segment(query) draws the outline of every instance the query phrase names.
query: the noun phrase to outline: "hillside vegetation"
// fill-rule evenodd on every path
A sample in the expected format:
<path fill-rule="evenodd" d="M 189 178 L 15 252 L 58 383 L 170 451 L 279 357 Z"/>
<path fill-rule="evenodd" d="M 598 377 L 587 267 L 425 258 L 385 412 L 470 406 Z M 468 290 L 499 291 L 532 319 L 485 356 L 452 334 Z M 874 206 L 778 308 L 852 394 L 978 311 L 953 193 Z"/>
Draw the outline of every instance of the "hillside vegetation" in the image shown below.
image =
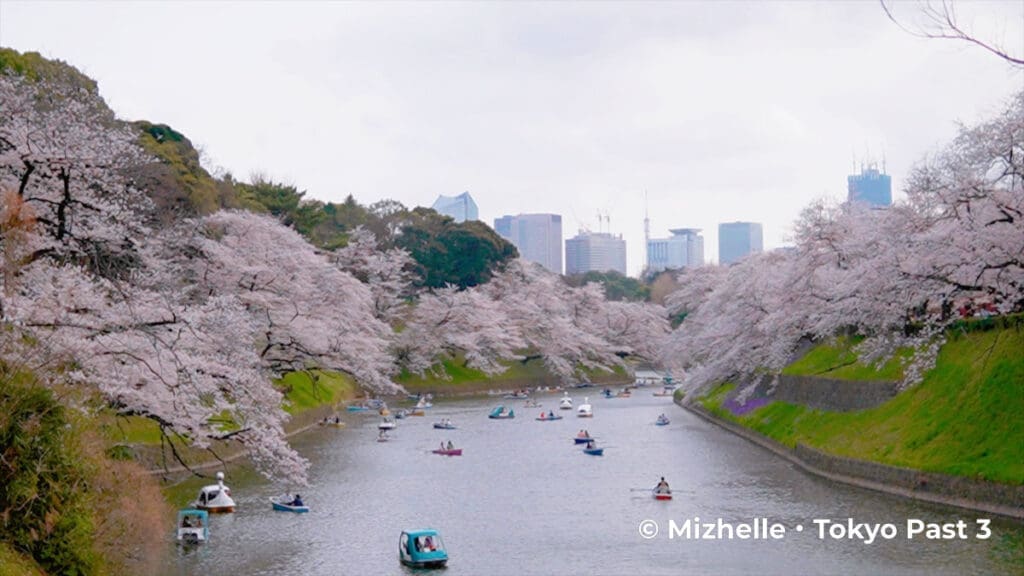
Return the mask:
<path fill-rule="evenodd" d="M 716 389 L 703 400 L 704 405 L 717 415 L 740 423 L 789 446 L 802 443 L 832 454 L 875 461 L 893 465 L 979 478 L 1011 484 L 1024 484 L 1024 329 L 1019 326 L 967 333 L 954 332 L 941 350 L 935 367 L 925 375 L 923 382 L 876 408 L 850 413 L 825 412 L 782 402 L 773 402 L 743 416 L 736 416 L 721 405 L 733 387 L 727 384 Z M 818 358 L 833 355 L 834 349 L 825 346 L 805 367 Z"/>
<path fill-rule="evenodd" d="M 904 378 L 903 365 L 910 352 L 905 350 L 893 356 L 880 366 L 864 362 L 857 356 L 855 348 L 864 338 L 843 336 L 830 341 L 817 345 L 800 358 L 783 369 L 781 374 L 808 376 L 818 376 L 842 380 L 865 381 L 900 381 Z"/>

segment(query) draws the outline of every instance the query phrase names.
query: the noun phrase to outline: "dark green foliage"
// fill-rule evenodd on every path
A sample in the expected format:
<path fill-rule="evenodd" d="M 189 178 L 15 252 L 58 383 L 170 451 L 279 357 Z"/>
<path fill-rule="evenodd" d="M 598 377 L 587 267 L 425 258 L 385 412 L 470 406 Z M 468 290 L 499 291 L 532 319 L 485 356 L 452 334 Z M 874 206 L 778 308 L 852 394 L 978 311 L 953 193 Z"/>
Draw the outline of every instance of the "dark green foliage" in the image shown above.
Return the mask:
<path fill-rule="evenodd" d="M 606 298 L 612 301 L 648 301 L 650 294 L 650 287 L 636 279 L 625 276 L 615 271 L 600 272 L 591 271 L 580 275 L 579 274 L 566 277 L 566 281 L 572 286 L 582 286 L 588 283 L 595 282 L 602 284 L 605 290 Z"/>
<path fill-rule="evenodd" d="M 132 124 L 139 132 L 139 145 L 159 160 L 139 167 L 132 175 L 140 187 L 148 192 L 155 204 L 157 219 L 166 223 L 171 222 L 178 218 L 211 213 L 221 208 L 234 206 L 234 192 L 223 184 L 232 184 L 229 178 L 224 181 L 216 181 L 201 165 L 199 153 L 185 136 L 166 125 L 139 121 Z"/>
<path fill-rule="evenodd" d="M 345 245 L 349 233 L 361 225 L 376 234 L 381 249 L 400 247 L 408 250 L 417 264 L 416 271 L 420 278 L 419 286 L 440 287 L 451 284 L 464 288 L 486 282 L 501 265 L 517 255 L 516 249 L 482 222 L 459 223 L 428 208 L 417 208 L 411 211 L 395 200 L 382 200 L 366 208 L 349 195 L 343 203 L 337 204 L 304 199 L 305 191 L 258 177 L 252 184 L 235 184 L 239 202 L 271 214 L 300 233 L 321 249 L 334 249 Z"/>
<path fill-rule="evenodd" d="M 451 284 L 464 288 L 487 282 L 496 270 L 518 255 L 516 249 L 485 224 L 478 221 L 470 221 L 459 223 L 428 208 L 418 207 L 407 215 L 400 234 L 395 237 L 395 245 L 408 250 L 417 263 L 422 286 L 436 288 Z"/>
<path fill-rule="evenodd" d="M 36 385 L 26 379 L 4 375 L 0 381 L 0 504 L 0 533 L 13 547 L 30 555 L 49 573 L 75 576 L 98 573 L 99 561 L 91 546 L 94 530 L 86 497 L 88 486 L 86 472 L 74 447 L 75 441 L 62 407 L 49 390 Z"/>

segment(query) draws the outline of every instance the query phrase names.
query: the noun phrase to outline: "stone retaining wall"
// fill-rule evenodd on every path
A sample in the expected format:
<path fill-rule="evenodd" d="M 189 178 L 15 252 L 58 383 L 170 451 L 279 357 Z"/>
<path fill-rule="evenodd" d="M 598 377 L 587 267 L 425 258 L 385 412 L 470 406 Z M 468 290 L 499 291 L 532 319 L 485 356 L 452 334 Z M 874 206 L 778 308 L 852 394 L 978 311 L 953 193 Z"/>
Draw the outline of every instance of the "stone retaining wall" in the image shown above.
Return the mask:
<path fill-rule="evenodd" d="M 903 468 L 867 461 L 830 455 L 804 445 L 792 449 L 741 425 L 717 417 L 701 407 L 677 402 L 681 407 L 702 418 L 771 451 L 795 464 L 807 472 L 839 482 L 909 498 L 959 507 L 1024 520 L 1024 486 L 1005 485 L 983 480 Z"/>
<path fill-rule="evenodd" d="M 853 411 L 875 407 L 893 398 L 898 392 L 898 386 L 896 382 L 874 381 L 853 381 L 811 376 L 780 375 L 772 399 L 824 410 L 837 411 Z"/>

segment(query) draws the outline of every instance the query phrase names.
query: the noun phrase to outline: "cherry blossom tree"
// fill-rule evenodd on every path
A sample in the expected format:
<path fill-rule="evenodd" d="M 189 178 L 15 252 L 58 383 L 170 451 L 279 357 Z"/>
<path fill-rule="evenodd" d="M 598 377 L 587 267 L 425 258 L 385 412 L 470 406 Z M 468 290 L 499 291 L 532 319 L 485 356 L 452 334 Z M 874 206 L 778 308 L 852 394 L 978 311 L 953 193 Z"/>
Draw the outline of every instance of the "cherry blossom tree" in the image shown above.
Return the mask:
<path fill-rule="evenodd" d="M 31 369 L 44 383 L 80 386 L 99 393 L 122 414 L 138 414 L 156 420 L 168 436 L 181 436 L 196 447 L 206 447 L 213 438 L 243 441 L 265 474 L 303 481 L 306 464 L 285 442 L 282 397 L 272 386 L 266 357 L 279 341 L 268 346 L 266 326 L 256 323 L 252 303 L 212 284 L 202 294 L 196 289 L 203 277 L 186 277 L 183 262 L 197 253 L 174 252 L 170 248 L 188 249 L 178 230 L 151 230 L 152 204 L 132 183 L 128 169 L 137 163 L 150 161 L 135 147 L 132 133 L 107 110 L 92 85 L 38 81 L 0 75 L 0 187 L 3 191 L 0 228 L 2 263 L 0 370 L 5 375 Z M 323 269 L 342 275 L 324 259 Z"/>
<path fill-rule="evenodd" d="M 785 366 L 801 341 L 827 339 L 838 333 L 855 333 L 865 337 L 857 350 L 865 360 L 880 363 L 906 347 L 915 351 L 905 369 L 904 386 L 919 381 L 934 362 L 946 330 L 957 318 L 951 311 L 959 303 L 983 300 L 1004 313 L 1024 310 L 1024 106 L 1024 93 L 1015 96 L 1003 115 L 974 127 L 963 127 L 958 137 L 941 153 L 922 162 L 909 177 L 906 202 L 881 211 L 854 204 L 813 203 L 795 223 L 795 249 L 751 257 L 733 266 L 687 271 L 679 279 L 682 288 L 669 298 L 669 309 L 688 313 L 685 320 L 669 339 L 664 360 L 687 369 L 687 385 L 698 389 L 729 379 L 748 383 Z"/>
<path fill-rule="evenodd" d="M 413 373 L 422 374 L 438 366 L 438 359 L 445 355 L 451 357 L 463 355 L 467 366 L 491 375 L 503 372 L 508 367 L 500 362 L 520 358 L 517 351 L 525 345 L 516 327 L 508 316 L 505 307 L 478 288 L 460 290 L 454 285 L 421 294 L 415 307 L 409 315 L 404 329 L 395 336 L 394 353 L 399 366 Z"/>
<path fill-rule="evenodd" d="M 399 248 L 381 250 L 374 234 L 368 230 L 360 226 L 349 235 L 348 244 L 334 252 L 333 258 L 339 267 L 369 286 L 373 301 L 373 313 L 377 319 L 390 323 L 397 319 L 411 287 L 413 276 L 411 269 L 415 263 L 408 252 Z"/>
<path fill-rule="evenodd" d="M 651 337 L 667 332 L 667 321 L 659 307 L 640 303 L 618 303 L 611 305 L 605 300 L 602 288 L 596 282 L 577 288 L 569 287 L 559 276 L 546 271 L 543 267 L 520 259 L 511 263 L 482 288 L 505 309 L 510 322 L 509 329 L 520 332 L 530 354 L 541 358 L 550 371 L 565 380 L 586 379 L 586 373 L 578 369 L 609 370 L 624 364 L 622 358 L 627 355 L 650 352 L 655 341 Z"/>
<path fill-rule="evenodd" d="M 392 391 L 396 386 L 387 378 L 393 368 L 388 349 L 390 327 L 374 317 L 374 299 L 369 287 L 330 263 L 326 255 L 319 253 L 297 233 L 269 217 L 240 211 L 222 211 L 198 220 L 188 221 L 178 228 L 163 249 L 162 258 L 171 263 L 165 273 L 164 283 L 176 283 L 192 299 L 201 301 L 207 294 L 230 295 L 238 299 L 257 325 L 257 352 L 262 366 L 275 373 L 314 367 L 341 371 L 351 374 L 363 385 L 379 391 Z"/>

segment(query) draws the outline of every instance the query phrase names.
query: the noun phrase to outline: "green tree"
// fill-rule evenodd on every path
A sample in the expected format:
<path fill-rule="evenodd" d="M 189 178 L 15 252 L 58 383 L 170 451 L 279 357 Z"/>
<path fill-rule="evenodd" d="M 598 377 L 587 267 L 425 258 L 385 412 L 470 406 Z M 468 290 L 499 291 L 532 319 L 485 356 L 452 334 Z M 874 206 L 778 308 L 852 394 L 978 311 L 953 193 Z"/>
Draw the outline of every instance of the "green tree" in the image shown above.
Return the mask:
<path fill-rule="evenodd" d="M 650 296 L 650 287 L 636 279 L 624 275 L 615 271 L 600 272 L 591 271 L 583 274 L 579 274 L 566 277 L 566 282 L 570 285 L 575 287 L 582 286 L 588 283 L 595 282 L 603 285 L 607 299 L 613 301 L 648 301 Z"/>
<path fill-rule="evenodd" d="M 395 245 L 407 250 L 417 262 L 417 271 L 421 278 L 420 286 L 438 288 L 450 284 L 464 288 L 484 283 L 508 261 L 519 255 L 515 247 L 502 238 L 484 223 L 477 221 L 457 223 L 451 218 L 428 208 L 419 207 L 408 213 L 400 234 L 395 237 Z"/>

